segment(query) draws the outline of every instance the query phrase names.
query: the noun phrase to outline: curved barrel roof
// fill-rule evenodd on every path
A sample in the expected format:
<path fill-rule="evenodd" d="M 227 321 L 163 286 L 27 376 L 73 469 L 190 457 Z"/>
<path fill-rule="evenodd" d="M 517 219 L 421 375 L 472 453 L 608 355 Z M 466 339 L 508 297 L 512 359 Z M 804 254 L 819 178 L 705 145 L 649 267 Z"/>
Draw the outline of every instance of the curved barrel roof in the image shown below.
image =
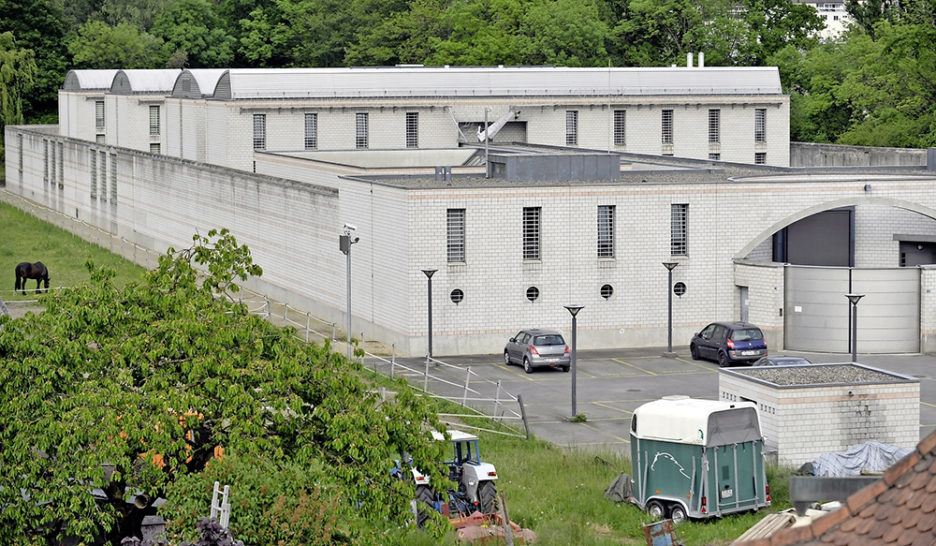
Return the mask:
<path fill-rule="evenodd" d="M 117 69 L 101 69 L 99 70 L 70 70 L 66 75 L 62 88 L 63 90 L 72 91 L 109 90 L 118 71 Z"/>
<path fill-rule="evenodd" d="M 783 95 L 777 67 L 572 68 L 568 67 L 379 67 L 368 68 L 229 69 L 220 77 L 212 98 L 223 100 L 261 99 L 421 97 L 521 96 L 573 96 L 706 95 Z"/>
<path fill-rule="evenodd" d="M 110 92 L 116 94 L 151 93 L 170 93 L 181 71 L 180 69 L 131 69 L 129 70 L 121 70 L 113 77 L 113 83 L 110 88 Z"/>
<path fill-rule="evenodd" d="M 218 83 L 221 77 L 227 73 L 228 69 L 187 69 L 182 72 L 176 80 L 172 90 L 172 97 L 191 98 L 202 98 L 212 96 L 215 92 Z"/>

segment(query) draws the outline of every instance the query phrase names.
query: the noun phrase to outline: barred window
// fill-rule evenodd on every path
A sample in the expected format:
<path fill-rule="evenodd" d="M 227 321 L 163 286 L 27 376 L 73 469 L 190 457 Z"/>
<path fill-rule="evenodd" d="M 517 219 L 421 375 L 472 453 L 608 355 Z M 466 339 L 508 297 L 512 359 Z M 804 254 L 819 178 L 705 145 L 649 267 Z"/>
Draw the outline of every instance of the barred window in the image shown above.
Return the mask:
<path fill-rule="evenodd" d="M 406 115 L 405 129 L 406 135 L 406 148 L 418 148 L 418 118 L 419 114 L 415 112 L 408 112 Z"/>
<path fill-rule="evenodd" d="M 155 154 L 160 154 L 161 152 L 161 148 L 160 143 L 150 143 L 149 148 L 150 153 Z"/>
<path fill-rule="evenodd" d="M 90 175 L 90 196 L 93 200 L 97 198 L 97 150 L 91 150 L 89 155 L 90 161 L 89 167 Z"/>
<path fill-rule="evenodd" d="M 755 164 L 760 165 L 765 165 L 766 163 L 766 153 L 764 152 L 756 152 L 755 155 Z"/>
<path fill-rule="evenodd" d="M 766 142 L 766 108 L 759 108 L 755 110 L 754 138 L 755 142 L 761 143 Z"/>
<path fill-rule="evenodd" d="M 709 153 L 707 157 L 711 160 L 720 160 L 720 153 Z"/>
<path fill-rule="evenodd" d="M 106 152 L 102 151 L 99 154 L 99 164 L 100 186 L 100 190 L 99 194 L 100 199 L 106 201 L 107 183 L 107 172 L 106 168 L 107 158 Z"/>
<path fill-rule="evenodd" d="M 356 113 L 355 118 L 355 144 L 356 148 L 360 149 L 369 148 L 368 127 L 368 113 Z"/>
<path fill-rule="evenodd" d="M 304 150 L 310 150 L 317 149 L 317 113 L 306 113 L 304 116 Z"/>
<path fill-rule="evenodd" d="M 64 145 L 61 141 L 58 144 L 58 184 L 60 188 L 64 187 Z"/>
<path fill-rule="evenodd" d="M 687 255 L 687 222 L 688 204 L 671 204 L 671 255 Z"/>
<path fill-rule="evenodd" d="M 598 258 L 615 258 L 614 237 L 615 205 L 598 205 L 597 252 Z"/>
<path fill-rule="evenodd" d="M 578 111 L 571 110 L 566 112 L 566 145 L 573 146 L 578 145 Z"/>
<path fill-rule="evenodd" d="M 152 136 L 156 136 L 160 135 L 160 106 L 156 105 L 150 105 L 149 108 L 149 134 Z"/>
<path fill-rule="evenodd" d="M 540 242 L 541 236 L 541 207 L 523 207 L 523 260 L 541 260 L 541 255 Z"/>
<path fill-rule="evenodd" d="M 626 145 L 626 111 L 622 110 L 615 110 L 613 123 L 614 143 L 616 145 Z"/>
<path fill-rule="evenodd" d="M 720 143 L 720 109 L 710 109 L 708 112 L 708 132 L 709 136 L 708 139 L 709 143 Z"/>
<path fill-rule="evenodd" d="M 662 111 L 662 144 L 673 144 L 673 109 L 666 109 Z"/>
<path fill-rule="evenodd" d="M 111 154 L 110 159 L 111 174 L 110 187 L 110 197 L 113 204 L 117 203 L 117 154 Z"/>
<path fill-rule="evenodd" d="M 95 101 L 95 125 L 96 129 L 101 130 L 105 129 L 105 114 L 104 101 Z"/>
<path fill-rule="evenodd" d="M 447 209 L 447 261 L 450 263 L 460 263 L 466 261 L 466 209 Z"/>
<path fill-rule="evenodd" d="M 256 150 L 266 150 L 266 114 L 253 114 L 253 148 Z"/>

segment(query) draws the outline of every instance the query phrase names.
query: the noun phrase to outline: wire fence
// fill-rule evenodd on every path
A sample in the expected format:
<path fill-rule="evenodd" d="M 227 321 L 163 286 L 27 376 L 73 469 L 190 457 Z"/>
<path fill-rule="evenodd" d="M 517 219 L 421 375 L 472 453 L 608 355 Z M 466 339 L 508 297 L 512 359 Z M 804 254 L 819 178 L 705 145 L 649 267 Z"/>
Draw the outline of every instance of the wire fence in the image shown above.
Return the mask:
<path fill-rule="evenodd" d="M 529 429 L 521 396 L 509 393 L 499 382 L 483 378 L 469 367 L 456 366 L 433 358 L 397 359 L 393 344 L 389 348 L 375 340 L 367 340 L 362 331 L 359 344 L 363 356 L 358 357 L 367 370 L 393 378 L 403 377 L 415 388 L 429 396 L 458 405 L 463 411 L 456 413 L 439 413 L 440 420 L 444 423 L 499 434 L 529 438 Z M 106 249 L 146 269 L 155 268 L 162 253 L 142 246 L 97 226 L 28 200 L 7 191 L 0 191 L 0 199 L 41 220 L 61 228 L 75 236 Z M 238 301 L 247 306 L 248 311 L 276 324 L 292 326 L 297 338 L 307 343 L 328 340 L 334 351 L 339 343 L 337 323 L 315 317 L 309 312 L 269 299 L 266 295 L 242 287 Z M 29 306 L 39 303 L 36 299 L 24 300 L 5 301 L 8 306 Z M 475 422 L 480 418 L 489 420 L 492 427 L 482 427 L 465 423 L 464 418 Z M 352 337 L 346 332 L 345 343 Z"/>

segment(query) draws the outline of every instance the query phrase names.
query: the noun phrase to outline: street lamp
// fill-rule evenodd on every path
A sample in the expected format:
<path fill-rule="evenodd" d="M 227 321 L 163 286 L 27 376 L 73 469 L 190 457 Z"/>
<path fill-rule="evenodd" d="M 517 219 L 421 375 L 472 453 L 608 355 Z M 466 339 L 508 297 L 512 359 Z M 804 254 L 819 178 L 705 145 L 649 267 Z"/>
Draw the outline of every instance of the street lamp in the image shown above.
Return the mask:
<path fill-rule="evenodd" d="M 672 350 L 672 285 L 673 287 L 672 278 L 672 272 L 674 268 L 678 266 L 678 262 L 663 262 L 663 266 L 668 270 L 668 282 L 667 286 L 668 302 L 668 340 L 667 351 L 664 356 L 671 357 L 675 356 Z"/>
<path fill-rule="evenodd" d="M 431 278 L 437 271 L 437 269 L 423 269 L 422 271 L 426 276 L 428 280 L 428 353 L 427 351 L 428 358 L 432 358 L 432 287 Z"/>
<path fill-rule="evenodd" d="M 350 361 L 352 352 L 351 349 L 351 246 L 359 241 L 359 237 L 352 235 L 357 228 L 353 225 L 346 223 L 344 225 L 344 233 L 339 236 L 339 247 L 342 253 L 346 254 L 346 274 L 347 284 L 346 295 L 347 299 L 346 304 L 346 316 L 347 324 L 346 328 L 347 340 L 347 357 Z"/>
<path fill-rule="evenodd" d="M 570 313 L 572 317 L 572 335 L 571 358 L 570 364 L 572 375 L 572 388 L 571 392 L 572 418 L 574 419 L 577 414 L 576 407 L 576 349 L 577 345 L 576 330 L 576 315 L 585 306 L 572 304 L 564 306 Z"/>
<path fill-rule="evenodd" d="M 863 298 L 866 294 L 848 293 L 845 295 L 851 303 L 852 307 L 851 323 L 852 329 L 851 342 L 852 362 L 857 362 L 857 305 L 860 299 Z"/>

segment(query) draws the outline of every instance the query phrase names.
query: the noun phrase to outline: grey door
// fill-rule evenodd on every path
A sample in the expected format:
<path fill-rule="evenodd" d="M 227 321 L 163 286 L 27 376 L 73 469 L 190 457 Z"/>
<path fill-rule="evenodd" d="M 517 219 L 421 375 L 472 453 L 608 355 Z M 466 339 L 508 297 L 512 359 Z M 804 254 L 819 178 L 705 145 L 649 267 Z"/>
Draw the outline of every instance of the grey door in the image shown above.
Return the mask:
<path fill-rule="evenodd" d="M 793 350 L 849 353 L 849 332 L 851 306 L 844 294 L 851 292 L 865 294 L 857 306 L 857 353 L 909 353 L 920 352 L 920 272 L 918 268 L 889 268 L 859 269 L 799 266 L 787 266 L 785 273 L 784 347 Z"/>

